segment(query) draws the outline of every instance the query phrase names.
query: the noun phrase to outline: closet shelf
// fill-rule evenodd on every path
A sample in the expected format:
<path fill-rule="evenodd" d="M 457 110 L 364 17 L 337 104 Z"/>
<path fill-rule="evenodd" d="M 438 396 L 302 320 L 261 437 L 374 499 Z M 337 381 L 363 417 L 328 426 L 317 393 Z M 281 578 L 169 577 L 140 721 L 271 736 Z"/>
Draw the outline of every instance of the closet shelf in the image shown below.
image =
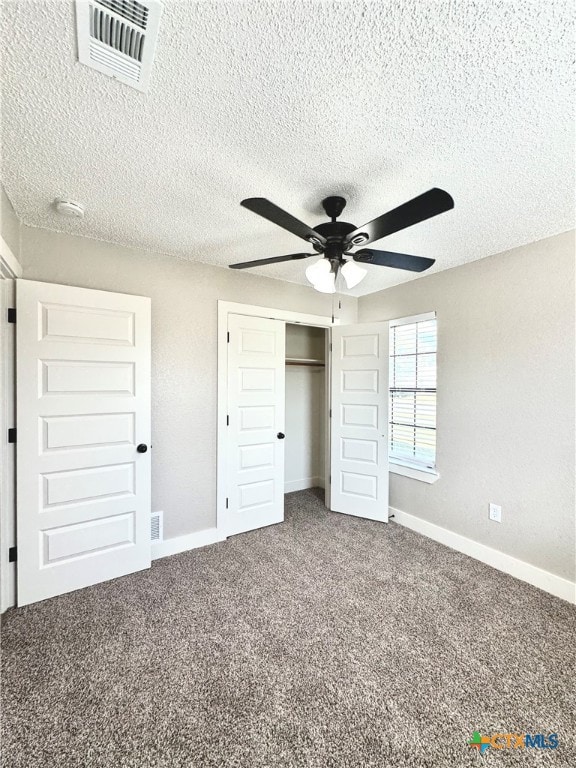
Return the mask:
<path fill-rule="evenodd" d="M 286 365 L 310 366 L 319 367 L 325 367 L 325 361 L 318 359 L 290 358 L 286 358 Z"/>

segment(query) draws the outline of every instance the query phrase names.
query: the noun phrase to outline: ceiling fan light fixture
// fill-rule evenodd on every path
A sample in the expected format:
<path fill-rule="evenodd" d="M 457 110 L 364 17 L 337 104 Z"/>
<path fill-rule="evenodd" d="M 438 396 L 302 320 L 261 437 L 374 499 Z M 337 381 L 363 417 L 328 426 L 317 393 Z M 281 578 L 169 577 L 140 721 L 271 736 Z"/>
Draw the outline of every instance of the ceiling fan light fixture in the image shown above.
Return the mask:
<path fill-rule="evenodd" d="M 312 285 L 326 277 L 331 272 L 331 266 L 328 260 L 322 257 L 306 269 L 305 273 L 307 278 Z"/>
<path fill-rule="evenodd" d="M 335 282 L 336 278 L 336 274 L 332 271 L 322 277 L 313 284 L 314 289 L 322 293 L 332 294 L 336 292 Z"/>
<path fill-rule="evenodd" d="M 316 290 L 323 293 L 335 293 L 335 282 L 336 274 L 333 270 L 331 263 L 323 257 L 306 269 L 306 277 Z"/>
<path fill-rule="evenodd" d="M 348 289 L 352 289 L 356 286 L 363 280 L 367 273 L 367 270 L 359 266 L 353 261 L 348 261 L 341 267 L 341 273 L 345 280 Z"/>

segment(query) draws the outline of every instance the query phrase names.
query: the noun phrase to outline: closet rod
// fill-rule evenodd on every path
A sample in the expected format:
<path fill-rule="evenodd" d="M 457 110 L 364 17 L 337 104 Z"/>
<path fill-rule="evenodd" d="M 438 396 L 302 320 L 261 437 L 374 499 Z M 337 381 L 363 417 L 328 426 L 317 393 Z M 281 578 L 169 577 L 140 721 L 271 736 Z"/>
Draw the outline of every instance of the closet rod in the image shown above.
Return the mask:
<path fill-rule="evenodd" d="M 313 360 L 286 360 L 285 363 L 286 366 L 292 365 L 295 366 L 323 367 L 325 367 L 325 362 L 318 360 L 319 361 Z"/>

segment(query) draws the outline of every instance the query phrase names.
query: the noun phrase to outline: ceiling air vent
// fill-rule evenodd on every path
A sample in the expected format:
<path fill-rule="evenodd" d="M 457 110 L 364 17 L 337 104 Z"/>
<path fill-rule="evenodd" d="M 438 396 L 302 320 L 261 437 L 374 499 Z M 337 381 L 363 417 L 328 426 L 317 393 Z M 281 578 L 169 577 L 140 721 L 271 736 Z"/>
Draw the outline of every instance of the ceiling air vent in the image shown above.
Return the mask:
<path fill-rule="evenodd" d="M 147 0 L 140 2 L 133 0 L 76 0 L 77 39 L 80 62 L 114 78 L 141 91 L 147 91 L 153 61 L 160 17 L 162 12 L 162 4 L 156 0 Z"/>

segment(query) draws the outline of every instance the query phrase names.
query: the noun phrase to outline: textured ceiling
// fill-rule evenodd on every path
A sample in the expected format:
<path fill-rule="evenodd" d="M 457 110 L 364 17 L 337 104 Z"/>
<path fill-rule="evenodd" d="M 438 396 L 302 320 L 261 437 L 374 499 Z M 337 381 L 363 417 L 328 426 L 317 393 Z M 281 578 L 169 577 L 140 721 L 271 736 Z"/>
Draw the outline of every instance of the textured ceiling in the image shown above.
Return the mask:
<path fill-rule="evenodd" d="M 66 0 L 4 0 L 3 147 L 2 180 L 18 215 L 29 224 L 152 249 L 217 265 L 305 250 L 303 242 L 238 206 L 248 196 L 265 196 L 313 226 L 324 219 L 319 203 L 326 194 L 343 194 L 349 201 L 343 219 L 359 225 L 435 185 L 448 190 L 455 199 L 455 210 L 378 242 L 373 246 L 436 258 L 434 272 L 573 228 L 573 4 L 560 0 L 478 0 L 396 0 L 392 2 L 175 2 L 166 0 L 149 92 L 145 95 L 77 63 L 73 3 Z M 412 278 L 411 274 L 370 265 L 369 275 L 354 292 L 359 296 Z M 87 214 L 82 222 L 56 216 L 49 204 L 59 195 L 84 203 Z M 303 261 L 257 269 L 263 275 L 306 284 Z"/>

